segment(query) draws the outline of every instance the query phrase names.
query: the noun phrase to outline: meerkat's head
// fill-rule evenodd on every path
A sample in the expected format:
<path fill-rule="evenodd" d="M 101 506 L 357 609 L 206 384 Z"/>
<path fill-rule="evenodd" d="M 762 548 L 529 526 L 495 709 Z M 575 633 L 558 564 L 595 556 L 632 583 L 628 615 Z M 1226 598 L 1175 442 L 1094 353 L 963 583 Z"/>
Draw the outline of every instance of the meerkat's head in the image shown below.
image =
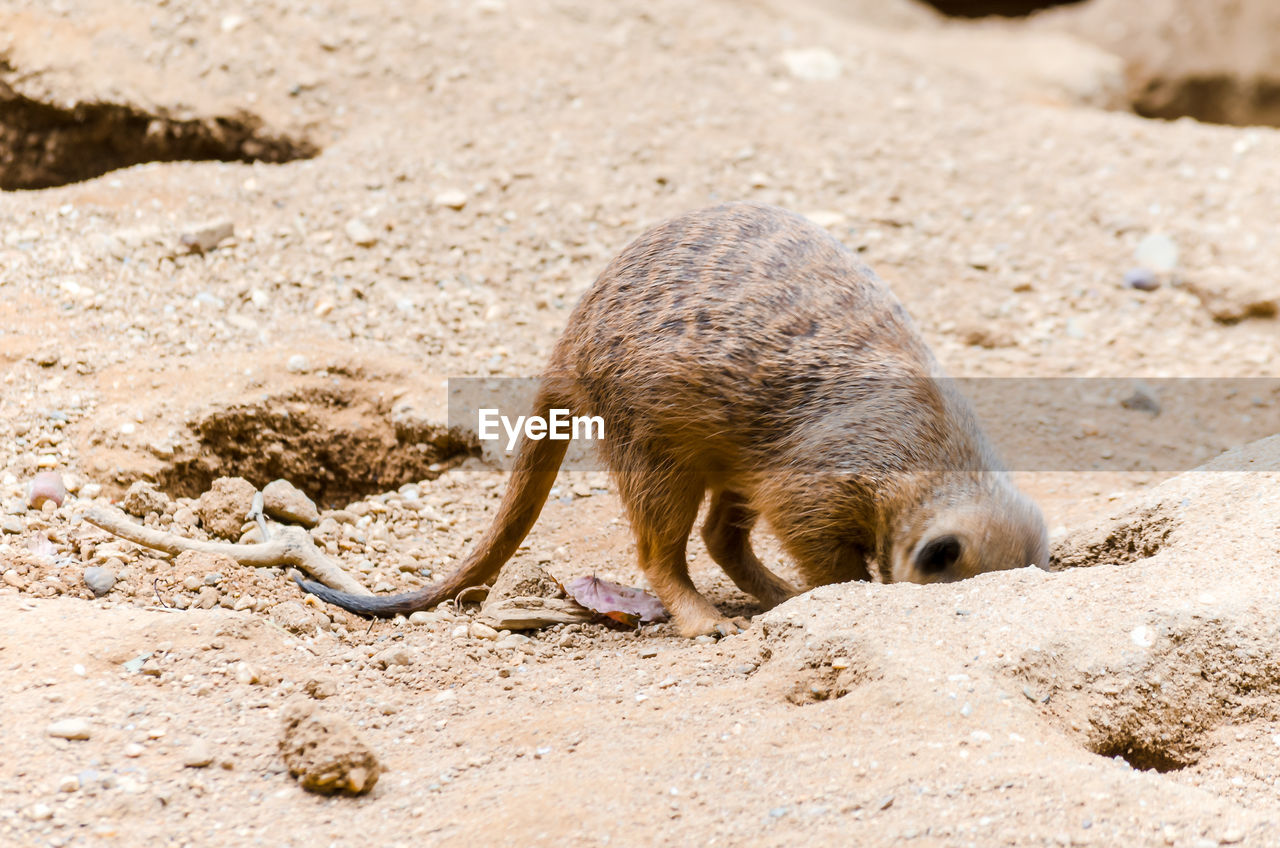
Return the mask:
<path fill-rule="evenodd" d="M 919 583 L 949 582 L 988 572 L 1029 566 L 1048 567 L 1048 543 L 1046 526 L 1039 508 L 1026 496 L 1010 487 L 999 486 L 992 490 L 984 487 L 981 497 L 927 512 L 923 520 L 912 522 L 897 539 L 891 557 L 891 581 Z"/>

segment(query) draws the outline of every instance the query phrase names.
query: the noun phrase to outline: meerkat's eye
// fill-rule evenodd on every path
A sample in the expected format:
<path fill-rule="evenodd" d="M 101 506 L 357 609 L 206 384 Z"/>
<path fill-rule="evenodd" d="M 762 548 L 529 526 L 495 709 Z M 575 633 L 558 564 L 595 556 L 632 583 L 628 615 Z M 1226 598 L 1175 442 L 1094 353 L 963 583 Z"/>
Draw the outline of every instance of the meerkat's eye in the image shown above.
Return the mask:
<path fill-rule="evenodd" d="M 960 559 L 962 551 L 961 541 L 955 535 L 943 535 L 930 540 L 919 551 L 916 557 L 915 566 L 918 572 L 925 575 L 931 575 L 944 573 Z"/>

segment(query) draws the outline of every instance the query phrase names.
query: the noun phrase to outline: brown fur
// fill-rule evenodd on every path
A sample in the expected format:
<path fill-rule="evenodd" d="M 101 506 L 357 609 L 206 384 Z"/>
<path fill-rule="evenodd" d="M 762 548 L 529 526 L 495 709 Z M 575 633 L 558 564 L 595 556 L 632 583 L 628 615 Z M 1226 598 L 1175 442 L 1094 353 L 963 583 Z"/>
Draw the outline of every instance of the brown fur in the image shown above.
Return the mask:
<path fill-rule="evenodd" d="M 634 241 L 610 264 L 576 307 L 548 365 L 533 412 L 546 417 L 552 407 L 605 418 L 602 452 L 632 523 L 642 571 L 685 635 L 737 630 L 690 582 L 686 560 L 687 539 L 707 490 L 712 500 L 702 533 L 712 557 L 738 586 L 771 608 L 797 591 L 765 567 L 752 551 L 748 534 L 758 517 L 772 527 L 808 585 L 871 579 L 928 582 L 1047 562 L 1046 531 L 1040 512 L 1008 479 L 964 400 L 942 373 L 901 306 L 883 283 L 827 232 L 789 212 L 758 204 L 734 203 L 692 213 L 661 224 Z M 472 554 L 446 580 L 417 592 L 389 597 L 360 597 L 305 584 L 307 590 L 356 613 L 384 616 L 424 609 L 495 576 L 533 526 L 553 483 L 567 442 L 546 440 L 522 442 L 499 514 Z"/>

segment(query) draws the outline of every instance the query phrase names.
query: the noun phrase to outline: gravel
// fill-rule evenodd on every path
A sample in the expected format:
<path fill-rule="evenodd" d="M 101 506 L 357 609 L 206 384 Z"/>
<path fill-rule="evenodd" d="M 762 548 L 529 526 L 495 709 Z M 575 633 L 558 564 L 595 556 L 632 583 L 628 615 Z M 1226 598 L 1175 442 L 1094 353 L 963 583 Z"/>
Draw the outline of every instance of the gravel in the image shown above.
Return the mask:
<path fill-rule="evenodd" d="M 109 593 L 117 581 L 115 573 L 108 568 L 100 566 L 90 566 L 84 569 L 83 576 L 84 583 L 97 597 L 101 597 Z"/>

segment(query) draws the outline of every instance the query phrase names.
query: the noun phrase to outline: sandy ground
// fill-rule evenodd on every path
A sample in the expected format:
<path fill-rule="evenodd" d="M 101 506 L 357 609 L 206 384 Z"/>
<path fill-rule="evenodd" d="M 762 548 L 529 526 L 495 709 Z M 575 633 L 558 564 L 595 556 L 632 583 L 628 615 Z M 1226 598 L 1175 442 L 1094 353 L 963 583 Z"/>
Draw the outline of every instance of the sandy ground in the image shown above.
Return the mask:
<path fill-rule="evenodd" d="M 643 2 L 252 2 L 217 10 L 187 0 L 0 2 L 0 89 L 55 107 L 96 100 L 134 109 L 153 139 L 235 118 L 252 136 L 308 141 L 319 153 L 287 163 L 147 163 L 62 187 L 0 193 L 0 721 L 0 843 L 20 845 L 616 844 L 1271 845 L 1280 841 L 1276 560 L 1280 536 L 1275 474 L 1276 444 L 1261 441 L 1207 473 L 1176 474 L 1277 428 L 1275 296 L 1280 140 L 1275 130 L 1150 121 L 1111 107 L 1124 92 L 1123 61 L 1067 34 L 1078 24 L 1038 18 L 1031 33 L 981 25 L 956 28 L 903 3 Z M 890 282 L 951 374 L 975 378 L 1116 378 L 1097 409 L 1076 417 L 1047 400 L 1023 418 L 986 417 L 1050 522 L 1059 573 L 1014 571 L 943 587 L 849 585 L 820 588 L 754 619 L 749 632 L 717 642 L 688 642 L 661 624 L 630 633 L 586 623 L 498 637 L 472 626 L 476 604 L 375 624 L 307 605 L 282 572 L 192 556 L 176 561 L 111 538 L 78 518 L 86 507 L 117 504 L 134 480 L 154 480 L 163 494 L 137 510 L 152 525 L 203 538 L 194 500 L 220 475 L 292 479 L 323 508 L 315 539 L 370 588 L 404 590 L 449 570 L 491 520 L 506 477 L 473 457 L 445 417 L 445 378 L 535 375 L 577 297 L 630 238 L 670 214 L 737 197 L 773 202 L 814 217 Z M 630 532 L 606 475 L 574 470 L 563 478 L 514 565 L 640 583 Z M 298 788 L 278 750 L 285 704 L 301 698 L 349 722 L 387 770 L 367 796 L 323 798 Z M 1140 379 L 1174 409 L 1169 378 L 1253 378 L 1233 395 L 1207 396 L 1187 417 L 1121 404 Z M 756 612 L 694 541 L 693 577 L 727 613 Z M 1171 239 L 1178 258 L 1153 292 L 1126 287 L 1125 275 L 1149 257 L 1153 236 Z M 60 471 L 73 493 L 62 507 L 28 508 L 28 484 L 42 470 Z M 109 569 L 116 583 L 97 599 L 82 579 L 87 565 Z M 790 574 L 776 544 L 760 538 L 764 561 Z"/>

